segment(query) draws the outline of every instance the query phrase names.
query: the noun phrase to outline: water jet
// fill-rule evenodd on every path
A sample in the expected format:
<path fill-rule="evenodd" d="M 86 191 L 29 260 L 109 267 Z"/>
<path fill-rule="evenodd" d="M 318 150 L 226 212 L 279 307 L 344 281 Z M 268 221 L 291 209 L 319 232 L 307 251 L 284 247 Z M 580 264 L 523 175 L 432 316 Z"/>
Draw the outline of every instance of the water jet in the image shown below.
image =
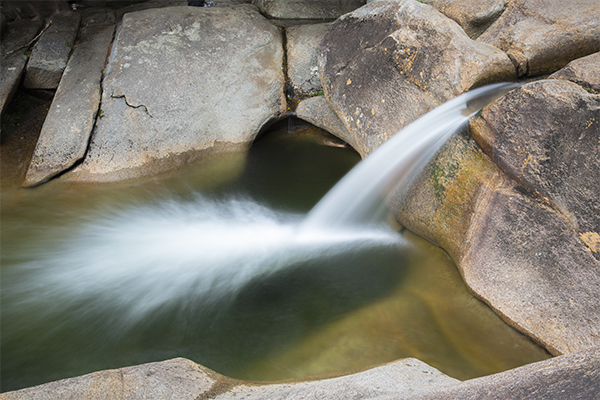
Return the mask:
<path fill-rule="evenodd" d="M 262 153 L 254 157 L 252 151 L 260 151 L 261 142 L 249 153 L 245 172 L 214 189 L 199 190 L 195 180 L 172 186 L 157 183 L 126 186 L 69 189 L 56 182 L 28 192 L 29 199 L 3 203 L 2 249 L 3 391 L 99 370 L 182 356 L 234 377 L 268 380 L 347 371 L 347 366 L 328 366 L 280 375 L 271 368 L 284 358 L 290 360 L 287 370 L 297 363 L 294 346 L 305 349 L 306 342 L 378 304 L 383 304 L 406 289 L 425 253 L 439 251 L 436 263 L 452 265 L 440 249 L 423 251 L 415 242 L 390 229 L 379 217 L 389 191 L 393 190 L 402 174 L 412 174 L 410 165 L 431 155 L 452 129 L 467 120 L 461 113 L 469 101 L 508 89 L 508 85 L 474 91 L 451 102 L 445 112 L 433 111 L 436 124 L 450 115 L 452 120 L 441 134 L 427 135 L 429 128 L 417 120 L 411 134 L 419 134 L 418 145 L 398 145 L 410 155 L 401 155 L 395 147 L 381 148 L 394 161 L 408 156 L 382 180 L 369 179 L 373 186 L 346 180 L 369 173 L 379 176 L 383 171 L 353 172 L 311 211 L 315 198 L 298 199 L 303 190 L 294 189 L 289 197 L 302 202 L 291 206 L 279 198 L 282 187 L 271 187 L 281 166 L 322 152 L 321 159 L 312 176 L 328 182 L 317 182 L 319 198 L 358 160 L 352 151 L 328 146 L 306 147 L 304 153 L 284 154 L 285 142 L 297 150 L 307 143 L 284 133 L 273 147 L 283 162 L 254 172 L 252 162 L 266 159 Z M 527 340 L 506 326 L 511 346 L 530 357 L 539 357 L 538 350 L 524 350 Z M 502 324 L 485 306 L 469 296 L 470 307 L 485 309 L 485 325 Z M 346 169 L 327 176 L 334 152 Z M 378 151 L 359 164 L 368 166 L 380 157 Z M 391 360 L 365 358 L 363 367 Z M 488 370 L 471 367 L 470 374 L 483 374 Z M 386 357 L 399 358 L 406 353 L 390 352 Z M 259 179 L 252 185 L 247 182 L 251 174 Z M 459 303 L 469 294 L 462 288 Z M 260 195 L 271 190 L 274 197 Z M 443 367 L 457 360 L 438 363 Z M 368 190 L 368 201 L 360 196 Z"/>

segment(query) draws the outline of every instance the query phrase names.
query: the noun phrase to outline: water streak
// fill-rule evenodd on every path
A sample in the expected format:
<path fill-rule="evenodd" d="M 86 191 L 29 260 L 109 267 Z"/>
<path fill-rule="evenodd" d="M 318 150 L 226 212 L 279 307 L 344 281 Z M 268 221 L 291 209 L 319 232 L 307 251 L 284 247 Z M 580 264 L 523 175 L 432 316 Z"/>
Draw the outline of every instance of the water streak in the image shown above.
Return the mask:
<path fill-rule="evenodd" d="M 386 202 L 398 187 L 407 187 L 416 174 L 423 169 L 426 164 L 454 132 L 485 105 L 519 85 L 510 83 L 502 83 L 479 88 L 463 94 L 433 110 L 415 121 L 382 145 L 347 174 L 311 211 L 302 225 L 302 230 L 354 228 L 359 226 L 379 224 L 386 218 L 388 212 Z"/>

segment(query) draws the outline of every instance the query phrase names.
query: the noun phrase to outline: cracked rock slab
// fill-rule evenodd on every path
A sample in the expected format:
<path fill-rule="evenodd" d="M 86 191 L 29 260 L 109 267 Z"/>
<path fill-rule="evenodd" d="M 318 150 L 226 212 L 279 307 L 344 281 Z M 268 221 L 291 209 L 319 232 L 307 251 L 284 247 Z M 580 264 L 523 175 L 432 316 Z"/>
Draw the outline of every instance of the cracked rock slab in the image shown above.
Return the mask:
<path fill-rule="evenodd" d="M 77 35 L 80 21 L 80 17 L 77 13 L 69 12 L 64 12 L 51 17 L 49 27 L 40 38 L 33 48 L 26 70 L 23 87 L 33 89 L 56 89 L 59 83 L 70 56 L 74 41 Z"/>
<path fill-rule="evenodd" d="M 534 76 L 553 73 L 573 60 L 600 51 L 600 3 L 596 0 L 584 0 L 573 2 L 558 0 L 514 0 L 507 3 L 506 11 L 476 40 L 494 46 L 504 51 L 510 56 L 518 71 L 519 76 Z"/>
<path fill-rule="evenodd" d="M 100 98 L 102 73 L 113 37 L 115 24 L 90 24 L 82 30 L 80 40 L 71 57 L 61 80 L 41 131 L 23 186 L 35 186 L 48 180 L 71 167 L 84 157 L 99 108 Z"/>
<path fill-rule="evenodd" d="M 296 97 L 300 97 L 314 95 L 323 90 L 318 71 L 318 58 L 319 46 L 324 36 L 331 25 L 329 22 L 325 24 L 312 24 L 286 27 L 287 47 L 287 54 L 288 76 Z"/>
<path fill-rule="evenodd" d="M 34 38 L 41 28 L 41 21 L 35 21 L 23 19 L 6 25 L 8 32 L 2 39 L 0 50 L 2 57 L 0 61 L 0 114 L 4 111 L 5 107 L 11 100 L 18 88 L 28 57 L 26 53 L 30 47 L 22 47 L 29 43 Z"/>
<path fill-rule="evenodd" d="M 103 82 L 102 110 L 91 139 L 88 152 L 82 164 L 66 175 L 65 179 L 84 181 L 114 181 L 159 173 L 214 152 L 239 151 L 247 148 L 265 123 L 285 112 L 284 78 L 281 66 L 283 54 L 281 32 L 249 5 L 234 7 L 176 7 L 147 10 L 125 14 L 116 35 Z"/>

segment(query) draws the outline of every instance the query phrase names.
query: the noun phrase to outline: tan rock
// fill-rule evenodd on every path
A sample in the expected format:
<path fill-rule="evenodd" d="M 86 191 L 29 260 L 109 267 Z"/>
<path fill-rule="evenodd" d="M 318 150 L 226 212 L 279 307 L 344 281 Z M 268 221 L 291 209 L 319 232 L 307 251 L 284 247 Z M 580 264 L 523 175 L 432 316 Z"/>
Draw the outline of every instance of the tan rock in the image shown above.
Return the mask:
<path fill-rule="evenodd" d="M 585 0 L 574 2 L 567 2 L 560 0 L 514 0 L 509 2 L 503 14 L 476 40 L 494 46 L 506 52 L 516 66 L 519 76 L 534 76 L 552 73 L 568 64 L 572 60 L 600 51 L 600 3 L 595 0 Z"/>
<path fill-rule="evenodd" d="M 471 88 L 494 82 L 510 80 L 515 77 L 515 71 L 506 55 L 495 48 L 471 40 L 457 24 L 432 7 L 412 0 L 400 0 L 385 2 L 372 2 L 351 13 L 344 15 L 334 23 L 324 39 L 320 61 L 320 71 L 325 94 L 357 145 L 356 150 L 364 157 L 401 129 L 431 109 Z"/>
<path fill-rule="evenodd" d="M 600 94 L 600 52 L 598 52 L 572 61 L 565 67 L 549 76 L 552 79 L 562 79 L 571 81 L 581 86 L 585 89 L 596 94 Z"/>

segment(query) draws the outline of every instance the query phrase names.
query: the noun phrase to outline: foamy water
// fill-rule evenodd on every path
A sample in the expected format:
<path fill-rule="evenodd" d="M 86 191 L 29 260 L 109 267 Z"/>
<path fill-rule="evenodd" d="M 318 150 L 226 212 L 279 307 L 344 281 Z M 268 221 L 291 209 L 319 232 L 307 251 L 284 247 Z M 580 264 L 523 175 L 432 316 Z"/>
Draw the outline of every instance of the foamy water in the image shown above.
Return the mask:
<path fill-rule="evenodd" d="M 96 222 L 90 222 L 82 226 L 60 246 L 49 253 L 45 252 L 19 268 L 28 279 L 18 280 L 8 286 L 9 297 L 28 299 L 23 305 L 54 299 L 57 307 L 65 307 L 65 303 L 79 303 L 91 299 L 97 307 L 118 309 L 123 324 L 133 325 L 162 306 L 181 301 L 200 302 L 207 307 L 213 304 L 220 304 L 232 297 L 252 279 L 270 274 L 295 263 L 337 254 L 371 246 L 395 246 L 401 244 L 401 237 L 387 227 L 355 230 L 304 230 L 301 234 L 297 233 L 303 215 L 276 212 L 253 201 L 236 199 L 213 201 L 199 195 L 192 201 L 170 200 L 157 205 L 128 208 Z"/>

